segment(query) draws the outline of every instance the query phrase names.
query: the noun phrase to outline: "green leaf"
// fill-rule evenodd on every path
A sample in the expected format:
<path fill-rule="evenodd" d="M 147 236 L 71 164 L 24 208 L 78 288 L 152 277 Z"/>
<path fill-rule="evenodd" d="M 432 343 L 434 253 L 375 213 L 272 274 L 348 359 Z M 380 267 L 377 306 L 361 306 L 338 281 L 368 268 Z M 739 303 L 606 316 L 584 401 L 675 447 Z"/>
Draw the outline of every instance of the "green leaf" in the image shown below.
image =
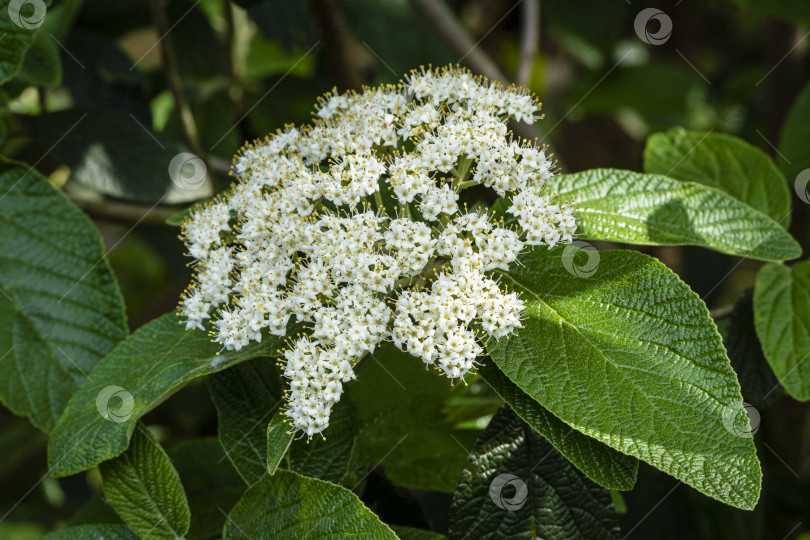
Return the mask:
<path fill-rule="evenodd" d="M 752 439 L 732 435 L 748 429 L 748 418 L 740 407 L 740 389 L 715 326 L 703 302 L 674 273 L 652 257 L 629 251 L 602 251 L 596 272 L 586 279 L 573 276 L 564 268 L 559 249 L 537 250 L 524 260 L 525 267 L 502 275 L 501 283 L 520 292 L 526 305 L 524 326 L 515 336 L 487 344 L 490 355 L 503 372 L 528 395 L 572 427 L 620 451 L 643 460 L 721 502 L 749 510 L 755 506 L 760 492 L 761 473 Z"/>
<path fill-rule="evenodd" d="M 803 0 L 736 0 L 737 4 L 744 8 L 753 10 L 763 15 L 768 15 L 780 17 L 791 24 L 799 24 L 805 26 L 810 26 L 810 6 Z M 764 76 L 770 75 L 763 68 Z"/>
<path fill-rule="evenodd" d="M 29 417 L 34 425 L 48 432 L 53 428 L 73 393 L 82 385 L 88 372 L 127 332 L 123 301 L 105 256 L 105 250 L 97 231 L 89 219 L 34 169 L 20 163 L 0 159 L 0 400 L 15 413 Z"/>
<path fill-rule="evenodd" d="M 810 354 L 810 263 L 799 262 L 790 267 L 772 263 L 762 268 L 757 277 L 754 295 L 754 317 L 756 332 L 759 337 L 765 357 L 787 393 L 798 400 L 803 401 L 810 399 L 810 362 L 806 362 Z"/>
<path fill-rule="evenodd" d="M 268 425 L 266 432 L 267 442 L 266 465 L 267 473 L 271 475 L 275 473 L 291 444 L 293 440 L 293 434 L 284 414 L 278 411 Z"/>
<path fill-rule="evenodd" d="M 449 539 L 473 538 L 488 539 L 513 538 L 542 538 L 552 540 L 619 538 L 619 529 L 609 490 L 597 486 L 562 457 L 549 442 L 535 432 L 508 407 L 504 406 L 493 418 L 477 440 L 470 458 L 471 465 L 463 471 L 450 511 Z"/>
<path fill-rule="evenodd" d="M 103 480 L 104 491 L 108 501 L 132 530 L 144 540 L 181 538 L 188 532 L 190 524 L 190 510 L 179 475 L 166 454 L 142 424 L 138 424 L 132 438 L 130 447 L 124 454 L 113 460 L 102 463 L 100 468 Z"/>
<path fill-rule="evenodd" d="M 283 384 L 279 371 L 274 362 L 259 358 L 212 375 L 208 378 L 209 388 L 218 413 L 219 423 L 219 440 L 228 457 L 249 486 L 265 476 L 268 467 L 267 458 L 270 449 L 266 429 L 282 402 Z M 354 488 L 368 465 L 357 450 L 361 427 L 355 417 L 349 398 L 338 403 L 333 409 L 326 438 L 316 437 L 311 440 L 304 438 L 292 441 L 281 467 L 311 477 Z M 348 385 L 347 393 L 351 392 L 352 385 Z"/>
<path fill-rule="evenodd" d="M 733 368 L 739 380 L 744 400 L 757 408 L 767 407 L 784 394 L 784 390 L 774 374 L 765 357 L 755 329 L 754 320 L 753 289 L 748 289 L 741 296 L 735 305 L 727 326 L 723 334 L 724 343 Z"/>
<path fill-rule="evenodd" d="M 357 451 L 365 462 L 378 464 L 384 467 L 387 477 L 395 484 L 408 488 L 453 492 L 478 430 L 457 428 L 447 421 L 446 404 L 456 394 L 462 393 L 465 386 L 460 383 L 453 388 L 449 380 L 434 370 L 428 371 L 420 360 L 400 351 L 391 345 L 378 350 L 364 361 L 357 371 L 357 380 L 346 385 L 346 396 L 353 406 L 361 432 L 357 439 Z M 331 434 L 326 430 L 327 439 Z"/>
<path fill-rule="evenodd" d="M 665 175 L 679 180 L 694 182 L 716 188 L 765 214 L 785 228 L 789 225 L 791 203 L 789 190 L 784 176 L 765 152 L 737 137 L 718 133 L 689 131 L 674 127 L 666 132 L 654 134 L 648 138 L 644 154 L 644 169 L 647 173 Z"/>
<path fill-rule="evenodd" d="M 810 168 L 810 154 L 807 150 L 807 143 L 810 138 L 810 84 L 807 84 L 801 91 L 791 107 L 781 129 L 779 141 L 779 164 L 789 183 L 793 184 L 801 172 Z M 807 198 L 807 180 L 802 188 L 805 190 L 804 197 Z M 807 19 L 810 21 L 810 12 Z"/>
<path fill-rule="evenodd" d="M 53 475 L 64 476 L 85 470 L 122 453 L 127 447 L 130 435 L 137 420 L 193 379 L 222 370 L 251 358 L 276 356 L 283 341 L 273 336 L 266 336 L 261 343 L 254 343 L 238 351 L 225 351 L 204 332 L 197 330 L 186 330 L 175 312 L 171 312 L 145 325 L 123 341 L 94 368 L 83 387 L 72 397 L 62 417 L 53 432 L 48 449 L 49 464 Z M 117 396 L 122 399 L 123 405 L 112 400 Z"/>
<path fill-rule="evenodd" d="M 266 476 L 248 489 L 229 515 L 223 531 L 223 539 L 250 538 L 256 540 L 275 538 L 331 538 L 341 536 L 360 536 L 371 539 L 396 539 L 394 533 L 384 524 L 349 490 L 324 481 L 304 477 L 292 472 L 279 470 L 272 476 Z"/>
<path fill-rule="evenodd" d="M 218 428 L 219 440 L 227 456 L 246 483 L 250 485 L 261 479 L 267 472 L 268 447 L 267 426 L 282 403 L 284 387 L 277 367 L 271 359 L 259 358 L 212 375 L 208 379 L 209 389 L 218 414 Z"/>
<path fill-rule="evenodd" d="M 191 513 L 191 524 L 186 538 L 211 538 L 220 534 L 227 514 L 239 499 L 245 489 L 245 484 L 226 457 L 223 449 L 215 437 L 185 442 L 170 449 L 168 454 L 179 475 L 186 493 Z"/>
<path fill-rule="evenodd" d="M 4 83 L 13 77 L 21 68 L 27 51 L 31 47 L 38 32 L 37 28 L 44 20 L 46 9 L 41 10 L 32 3 L 20 7 L 20 2 L 14 2 L 22 9 L 9 11 L 11 0 L 0 0 L 0 35 L 4 36 L 0 50 L 0 84 Z M 35 3 L 45 8 L 50 5 L 50 0 Z"/>
<path fill-rule="evenodd" d="M 478 371 L 487 382 L 510 406 L 514 412 L 534 430 L 545 438 L 569 461 L 593 481 L 605 488 L 620 490 L 631 490 L 635 484 L 638 467 L 638 460 L 615 450 L 604 444 L 575 430 L 556 417 L 525 393 L 498 369 L 492 362 L 488 362 Z"/>
<path fill-rule="evenodd" d="M 41 540 L 97 540 L 101 539 L 108 540 L 138 540 L 138 536 L 130 530 L 124 525 L 98 524 L 93 524 L 89 525 L 81 525 L 63 529 L 53 532 L 41 537 Z"/>
<path fill-rule="evenodd" d="M 302 475 L 327 481 L 350 488 L 356 488 L 366 470 L 370 467 L 369 456 L 361 454 L 359 449 L 363 435 L 362 428 L 357 419 L 349 399 L 344 399 L 333 408 L 329 428 L 324 438 L 316 437 L 309 441 L 304 438 L 294 440 L 287 455 L 287 468 Z"/>
<path fill-rule="evenodd" d="M 549 183 L 552 191 L 561 195 L 563 199 L 573 199 L 579 209 L 577 216 L 579 223 L 578 233 L 590 238 L 647 245 L 697 245 L 724 253 L 762 260 L 777 261 L 798 257 L 801 253 L 801 247 L 780 225 L 765 215 L 717 189 L 691 182 L 683 182 L 659 175 L 646 175 L 629 171 L 610 169 L 595 169 L 577 173 L 553 177 Z"/>
<path fill-rule="evenodd" d="M 32 45 L 26 54 L 21 70 L 17 75 L 17 79 L 24 84 L 38 86 L 58 86 L 62 79 L 62 66 L 59 49 L 53 38 L 45 32 L 38 32 Z"/>
<path fill-rule="evenodd" d="M 202 160 L 187 153 L 177 161 L 172 161 L 186 151 L 183 144 L 151 131 L 150 123 L 119 111 L 86 109 L 71 109 L 45 115 L 39 119 L 42 140 L 46 147 L 52 147 L 55 156 L 70 167 L 72 179 L 105 195 L 148 203 L 174 204 L 198 200 L 212 195 L 212 181 Z"/>

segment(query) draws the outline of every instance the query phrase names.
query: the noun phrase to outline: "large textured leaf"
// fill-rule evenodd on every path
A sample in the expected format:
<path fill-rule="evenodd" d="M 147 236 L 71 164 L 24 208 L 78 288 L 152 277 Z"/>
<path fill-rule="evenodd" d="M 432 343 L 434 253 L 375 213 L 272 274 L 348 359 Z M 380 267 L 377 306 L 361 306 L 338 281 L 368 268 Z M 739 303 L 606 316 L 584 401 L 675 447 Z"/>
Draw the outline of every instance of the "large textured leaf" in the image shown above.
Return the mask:
<path fill-rule="evenodd" d="M 810 356 L 810 263 L 800 262 L 790 267 L 771 263 L 762 268 L 757 277 L 754 296 L 754 308 L 756 332 L 760 339 L 765 357 L 787 393 L 801 401 L 810 399 L 810 362 L 807 361 Z"/>
<path fill-rule="evenodd" d="M 692 182 L 683 182 L 659 175 L 646 175 L 629 171 L 610 169 L 596 169 L 583 172 L 553 177 L 550 181 L 551 190 L 566 199 L 573 199 L 578 207 L 579 233 L 589 238 L 647 245 L 698 245 L 724 253 L 771 261 L 777 261 L 795 258 L 801 254 L 801 247 L 779 224 L 765 215 L 717 189 Z"/>
<path fill-rule="evenodd" d="M 88 218 L 55 189 L 36 170 L 19 163 L 0 160 L 0 400 L 15 413 L 30 417 L 33 424 L 47 431 L 53 428 L 73 393 L 83 384 L 87 372 L 127 334 L 123 301 L 105 256 L 104 248 L 97 231 Z"/>
<path fill-rule="evenodd" d="M 779 142 L 779 164 L 786 176 L 789 184 L 793 185 L 800 173 L 810 167 L 810 154 L 807 150 L 807 144 L 810 139 L 810 84 L 807 84 L 798 95 L 787 116 L 781 130 Z M 802 188 L 806 191 L 803 197 L 807 198 L 809 192 L 807 182 L 810 178 L 805 178 Z M 809 4 L 805 3 L 806 8 L 810 12 Z"/>
<path fill-rule="evenodd" d="M 767 407 L 784 394 L 784 390 L 766 360 L 755 329 L 754 320 L 753 290 L 749 289 L 741 295 L 735 306 L 723 335 L 724 344 L 727 350 L 731 365 L 737 375 L 745 401 L 757 408 Z"/>
<path fill-rule="evenodd" d="M 252 358 L 276 356 L 283 340 L 267 335 L 261 343 L 254 343 L 238 351 L 224 351 L 204 331 L 186 330 L 174 311 L 146 324 L 123 341 L 94 368 L 83 387 L 72 397 L 50 440 L 48 454 L 52 475 L 63 476 L 85 470 L 120 454 L 126 449 L 131 432 L 137 419 L 158 405 L 192 379 L 218 371 Z M 117 397 L 123 399 L 123 410 L 119 401 L 112 402 Z"/>
<path fill-rule="evenodd" d="M 132 530 L 144 540 L 182 538 L 190 527 L 190 510 L 179 475 L 166 454 L 142 424 L 138 424 L 132 438 L 130 448 L 122 455 L 113 460 L 103 463 L 100 468 L 107 500 Z"/>
<path fill-rule="evenodd" d="M 70 527 L 56 531 L 41 537 L 41 540 L 97 540 L 101 539 L 108 540 L 137 540 L 138 536 L 133 533 L 129 528 L 124 525 L 98 524 L 89 524 Z"/>
<path fill-rule="evenodd" d="M 679 180 L 695 182 L 717 188 L 756 209 L 787 228 L 791 203 L 789 190 L 784 176 L 765 152 L 737 137 L 718 133 L 688 131 L 681 128 L 673 128 L 666 132 L 654 134 L 648 138 L 644 154 L 644 169 L 646 173 L 668 176 Z"/>
<path fill-rule="evenodd" d="M 191 525 L 186 537 L 190 539 L 215 537 L 220 533 L 227 514 L 241 496 L 245 489 L 245 484 L 226 457 L 222 448 L 216 438 L 206 438 L 182 443 L 167 452 L 179 475 L 186 493 L 191 513 Z"/>
<path fill-rule="evenodd" d="M 396 540 L 394 533 L 384 524 L 349 490 L 324 481 L 304 477 L 292 472 L 279 470 L 272 476 L 267 476 L 249 488 L 230 513 L 226 522 L 223 533 L 224 539 L 249 538 L 256 540 L 283 538 L 333 538 L 345 536 L 356 536 L 371 539 Z"/>
<path fill-rule="evenodd" d="M 520 388 L 568 425 L 622 452 L 638 457 L 716 499 L 748 510 L 754 507 L 759 497 L 761 473 L 752 439 L 733 436 L 746 430 L 749 420 L 741 406 L 740 389 L 717 331 L 702 300 L 661 263 L 641 253 L 626 251 L 602 251 L 599 266 L 590 278 L 576 278 L 563 267 L 560 249 L 537 251 L 524 260 L 525 266 L 501 277 L 503 284 L 520 292 L 526 304 L 524 327 L 511 338 L 488 343 L 489 352 L 502 371 Z"/>
<path fill-rule="evenodd" d="M 210 196 L 212 192 L 212 183 L 204 163 L 190 154 L 176 162 L 176 168 L 171 167 L 176 156 L 185 152 L 185 148 L 178 142 L 151 131 L 151 127 L 133 116 L 117 111 L 71 109 L 48 114 L 40 118 L 40 129 L 43 142 L 48 148 L 56 143 L 68 128 L 75 125 L 71 134 L 54 147 L 54 154 L 71 168 L 71 178 L 106 195 L 150 203 L 162 202 L 166 204 L 187 202 Z"/>
<path fill-rule="evenodd" d="M 20 69 L 27 51 L 32 44 L 37 34 L 39 25 L 44 21 L 45 11 L 40 8 L 35 10 L 32 5 L 23 6 L 21 2 L 14 2 L 14 5 L 22 9 L 10 10 L 11 0 L 0 0 L 0 35 L 4 35 L 0 49 L 0 84 L 4 83 L 13 77 Z M 46 0 L 37 3 L 46 8 L 50 4 L 50 0 Z"/>
<path fill-rule="evenodd" d="M 492 362 L 488 362 L 478 370 L 490 386 L 509 404 L 513 411 L 535 431 L 544 437 L 569 461 L 593 481 L 605 488 L 620 490 L 630 490 L 635 484 L 639 461 L 634 457 L 623 454 L 598 441 L 575 430 L 557 418 L 525 393 L 498 369 Z"/>
<path fill-rule="evenodd" d="M 549 442 L 535 432 L 508 407 L 504 406 L 492 419 L 477 441 L 470 457 L 471 465 L 463 471 L 450 513 L 449 539 L 475 538 L 486 539 L 514 538 L 559 540 L 584 539 L 590 540 L 619 538 L 619 529 L 609 490 L 597 486 L 562 457 Z"/>
<path fill-rule="evenodd" d="M 453 394 L 462 393 L 465 386 L 460 383 L 454 388 L 448 379 L 434 371 L 428 371 L 420 360 L 390 346 L 376 351 L 373 356 L 365 359 L 357 371 L 357 380 L 346 384 L 346 396 L 352 404 L 362 431 L 357 440 L 357 452 L 368 462 L 379 464 L 394 483 L 403 487 L 453 492 L 478 431 L 473 429 L 459 429 L 448 422 L 444 407 Z M 326 430 L 327 441 L 331 433 Z"/>
<path fill-rule="evenodd" d="M 218 432 L 220 442 L 227 456 L 246 483 L 250 485 L 262 478 L 267 473 L 267 426 L 283 401 L 283 383 L 280 377 L 278 368 L 272 360 L 260 358 L 220 372 L 209 377 L 208 381 L 210 392 L 218 413 Z"/>

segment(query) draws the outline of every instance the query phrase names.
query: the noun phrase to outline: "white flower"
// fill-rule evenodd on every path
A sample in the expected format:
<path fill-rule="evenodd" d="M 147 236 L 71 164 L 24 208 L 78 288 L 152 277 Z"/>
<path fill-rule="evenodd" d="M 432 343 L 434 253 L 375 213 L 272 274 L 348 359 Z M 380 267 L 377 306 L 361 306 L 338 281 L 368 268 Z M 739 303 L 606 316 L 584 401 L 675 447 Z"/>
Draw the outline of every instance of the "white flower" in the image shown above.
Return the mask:
<path fill-rule="evenodd" d="M 181 304 L 187 329 L 213 328 L 214 339 L 227 350 L 238 350 L 268 335 L 285 336 L 291 318 L 304 328 L 283 353 L 284 376 L 290 381 L 285 410 L 294 429 L 312 436 L 327 429 L 332 408 L 340 399 L 346 383 L 355 378 L 353 367 L 387 340 L 455 380 L 474 370 L 485 337 L 504 338 L 520 328 L 524 303 L 516 293 L 503 291 L 488 271 L 509 269 L 527 245 L 549 245 L 571 242 L 577 226 L 572 207 L 546 193 L 545 182 L 555 169 L 544 150 L 513 138 L 506 125 L 508 117 L 531 123 L 538 115 L 539 105 L 527 91 L 488 82 L 460 68 L 413 71 L 400 86 L 383 86 L 340 95 L 333 91 L 319 100 L 314 123 L 301 128 L 289 127 L 243 148 L 234 160 L 233 172 L 239 181 L 214 203 L 198 208 L 184 224 L 182 236 L 194 261 L 195 277 Z M 486 212 L 459 208 L 459 191 L 477 183 L 512 201 L 507 211 L 516 217 L 516 229 L 492 220 Z"/>

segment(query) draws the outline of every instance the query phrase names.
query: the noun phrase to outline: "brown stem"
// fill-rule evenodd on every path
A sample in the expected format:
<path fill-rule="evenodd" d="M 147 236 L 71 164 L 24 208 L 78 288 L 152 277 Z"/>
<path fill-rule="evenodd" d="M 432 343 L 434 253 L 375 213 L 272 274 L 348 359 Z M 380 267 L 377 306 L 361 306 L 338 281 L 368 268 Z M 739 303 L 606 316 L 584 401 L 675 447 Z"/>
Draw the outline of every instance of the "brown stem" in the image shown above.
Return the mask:
<path fill-rule="evenodd" d="M 97 201 L 73 200 L 73 202 L 93 218 L 126 223 L 141 223 L 161 227 L 172 227 L 165 222 L 170 217 L 179 211 L 175 208 L 170 208 L 158 206 L 150 206 L 107 200 Z"/>
<path fill-rule="evenodd" d="M 521 22 L 520 55 L 518 66 L 515 75 L 515 83 L 522 86 L 528 86 L 531 80 L 535 58 L 538 49 L 539 37 L 539 0 L 523 0 L 521 7 Z"/>
<path fill-rule="evenodd" d="M 174 98 L 176 109 L 185 141 L 191 151 L 203 160 L 207 159 L 200 143 L 197 127 L 193 116 L 182 89 L 182 84 L 180 79 L 176 54 L 171 41 L 169 25 L 166 11 L 159 0 L 147 0 L 157 32 L 161 36 L 160 47 L 163 70 L 169 87 Z"/>
<path fill-rule="evenodd" d="M 428 20 L 439 34 L 450 47 L 471 70 L 493 80 L 507 84 L 510 82 L 494 61 L 478 45 L 464 28 L 453 13 L 442 0 L 410 0 L 414 5 Z M 523 138 L 531 140 L 538 139 L 544 139 L 543 134 L 537 126 L 519 122 L 511 122 L 510 126 L 513 132 Z M 548 153 L 553 154 L 560 169 L 566 168 L 558 155 L 549 144 Z"/>

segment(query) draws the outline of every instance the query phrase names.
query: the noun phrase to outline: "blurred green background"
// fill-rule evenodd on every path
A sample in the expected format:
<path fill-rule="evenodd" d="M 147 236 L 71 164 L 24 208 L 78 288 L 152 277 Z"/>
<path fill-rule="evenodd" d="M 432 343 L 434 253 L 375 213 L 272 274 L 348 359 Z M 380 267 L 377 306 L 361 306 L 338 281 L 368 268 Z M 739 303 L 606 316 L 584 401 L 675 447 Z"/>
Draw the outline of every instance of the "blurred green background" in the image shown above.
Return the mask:
<path fill-rule="evenodd" d="M 169 0 L 54 0 L 20 71 L 0 89 L 0 154 L 31 163 L 89 213 L 100 228 L 126 301 L 131 330 L 174 308 L 190 277 L 177 230 L 164 220 L 192 201 L 227 187 L 229 162 L 242 143 L 292 123 L 308 122 L 316 98 L 334 87 L 344 90 L 367 84 L 394 83 L 412 68 L 458 62 L 507 82 L 524 81 L 542 100 L 545 117 L 530 134 L 551 145 L 564 173 L 604 166 L 640 170 L 646 136 L 675 126 L 737 135 L 781 161 L 790 184 L 810 159 L 794 163 L 780 153 L 780 133 L 796 99 L 810 100 L 810 1 L 730 0 L 647 2 L 624 0 L 467 0 L 442 3 L 426 0 L 236 0 Z M 784 397 L 761 407 L 762 428 L 757 440 L 765 474 L 763 496 L 756 512 L 731 510 L 643 465 L 636 488 L 620 501 L 623 534 L 631 538 L 810 538 L 810 424 L 805 406 Z M 68 521 L 100 488 L 97 474 L 52 480 L 45 467 L 46 436 L 4 410 L 0 414 L 0 538 L 29 539 Z M 731 305 L 752 282 L 760 263 L 726 257 L 697 248 L 649 248 L 644 250 L 668 264 L 715 309 Z M 216 414 L 203 383 L 193 383 L 146 419 L 176 439 L 216 435 Z M 438 529 L 449 505 L 449 495 L 401 493 L 381 480 L 377 512 L 407 513 L 416 500 Z M 184 150 L 203 157 L 210 179 L 192 189 L 178 189 L 166 172 L 170 158 Z M 791 231 L 807 248 L 810 237 L 807 205 L 795 197 Z M 640 11 L 656 7 L 672 25 L 671 35 L 659 18 L 637 28 Z"/>

